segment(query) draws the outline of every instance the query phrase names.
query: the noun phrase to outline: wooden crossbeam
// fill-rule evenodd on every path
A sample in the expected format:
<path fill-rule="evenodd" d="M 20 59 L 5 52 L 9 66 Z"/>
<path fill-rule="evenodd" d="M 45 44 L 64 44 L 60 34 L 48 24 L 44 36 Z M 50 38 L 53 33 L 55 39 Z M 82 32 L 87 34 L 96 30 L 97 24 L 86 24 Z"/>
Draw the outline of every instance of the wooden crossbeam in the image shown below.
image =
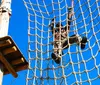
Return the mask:
<path fill-rule="evenodd" d="M 9 45 L 13 43 L 8 39 L 9 40 L 0 41 L 0 47 L 8 46 Z"/>
<path fill-rule="evenodd" d="M 14 46 L 3 50 L 3 54 L 6 55 L 13 52 L 17 51 L 17 48 Z"/>
<path fill-rule="evenodd" d="M 23 70 L 27 69 L 29 64 L 28 63 L 25 59 L 21 52 L 20 51 L 17 46 L 14 42 L 10 36 L 6 36 L 2 38 L 0 38 L 0 62 L 2 63 L 3 67 L 3 71 L 4 75 L 7 74 L 11 73 L 14 77 L 17 77 L 18 76 L 17 72 Z"/>
<path fill-rule="evenodd" d="M 28 64 L 24 65 L 18 66 L 14 69 L 17 71 L 19 71 L 23 70 L 28 69 Z M 9 74 L 9 72 L 7 71 L 5 71 L 5 74 Z"/>
<path fill-rule="evenodd" d="M 18 59 L 11 61 L 12 66 L 13 65 L 16 65 L 24 62 L 25 61 L 24 58 L 18 58 Z"/>
<path fill-rule="evenodd" d="M 1 61 L 5 66 L 10 73 L 15 77 L 19 76 L 18 75 L 10 64 L 5 58 L 1 52 L 0 53 L 0 59 Z"/>

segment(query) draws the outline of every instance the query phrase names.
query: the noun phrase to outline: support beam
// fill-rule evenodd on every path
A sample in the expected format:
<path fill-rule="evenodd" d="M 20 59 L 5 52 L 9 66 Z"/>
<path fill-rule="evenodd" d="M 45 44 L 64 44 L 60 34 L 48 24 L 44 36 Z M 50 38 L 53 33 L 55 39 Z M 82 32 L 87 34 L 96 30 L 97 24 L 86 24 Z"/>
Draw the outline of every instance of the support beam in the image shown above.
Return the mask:
<path fill-rule="evenodd" d="M 0 60 L 5 66 L 11 74 L 15 77 L 17 77 L 18 76 L 14 69 L 13 68 L 9 63 L 4 57 L 2 53 L 0 51 Z"/>
<path fill-rule="evenodd" d="M 17 59 L 13 61 L 11 61 L 11 63 L 12 65 L 16 65 L 24 62 L 25 60 L 22 58 L 18 58 L 20 59 Z"/>
<path fill-rule="evenodd" d="M 8 39 L 9 40 L 1 41 L 0 42 L 0 49 L 2 47 L 3 48 L 5 46 L 9 46 L 7 45 L 12 44 L 10 40 Z"/>
<path fill-rule="evenodd" d="M 28 64 L 24 64 L 26 65 L 22 65 L 15 68 L 16 71 L 21 71 L 27 69 L 28 69 Z M 9 71 L 5 71 L 4 75 L 7 74 L 9 74 Z"/>
<path fill-rule="evenodd" d="M 23 55 L 20 51 L 17 46 L 14 42 L 10 36 L 6 36 L 1 38 L 0 37 L 0 41 L 2 45 L 1 44 L 0 51 L 0 61 L 3 65 L 3 73 L 4 75 L 12 73 L 11 74 L 15 77 L 17 77 L 17 72 L 20 71 L 27 69 L 28 69 L 28 65 L 29 65 L 27 61 L 25 59 Z"/>
<path fill-rule="evenodd" d="M 5 49 L 4 51 L 3 49 L 3 54 L 6 55 L 13 52 L 17 51 L 17 49 L 14 45 L 13 47 Z"/>

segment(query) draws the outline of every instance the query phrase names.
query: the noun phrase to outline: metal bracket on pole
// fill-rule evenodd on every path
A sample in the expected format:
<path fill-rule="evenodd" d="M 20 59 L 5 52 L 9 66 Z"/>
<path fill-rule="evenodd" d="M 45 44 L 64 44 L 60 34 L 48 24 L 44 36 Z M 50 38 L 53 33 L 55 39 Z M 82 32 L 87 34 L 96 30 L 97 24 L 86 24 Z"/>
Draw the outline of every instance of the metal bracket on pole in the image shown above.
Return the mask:
<path fill-rule="evenodd" d="M 0 13 L 4 13 L 7 12 L 10 16 L 11 14 L 11 9 L 5 8 L 7 7 L 0 7 Z"/>

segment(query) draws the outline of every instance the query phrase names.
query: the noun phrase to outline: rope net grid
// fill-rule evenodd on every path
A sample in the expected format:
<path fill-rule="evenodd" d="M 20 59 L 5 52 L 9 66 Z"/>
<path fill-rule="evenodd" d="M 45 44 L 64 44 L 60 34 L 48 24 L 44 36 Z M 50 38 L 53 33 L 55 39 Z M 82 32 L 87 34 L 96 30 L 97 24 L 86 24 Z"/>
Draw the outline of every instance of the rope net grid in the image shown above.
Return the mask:
<path fill-rule="evenodd" d="M 23 0 L 23 1 L 28 13 L 28 44 L 29 48 L 28 49 L 29 65 L 29 69 L 27 73 L 27 78 L 26 85 L 94 85 L 98 84 L 100 76 L 100 70 L 99 72 L 100 66 L 100 57 L 99 59 L 100 53 L 100 29 L 99 31 L 100 23 L 100 10 L 99 8 L 100 4 L 100 0 L 52 0 L 46 1 L 48 0 Z M 72 7 L 73 14 L 71 20 L 70 28 L 70 32 L 68 33 L 68 37 L 69 37 L 75 34 L 82 37 L 82 36 L 86 36 L 87 40 L 86 44 L 85 49 L 81 49 L 80 44 L 78 46 L 75 42 L 75 44 L 69 45 L 69 48 L 63 50 L 61 49 L 63 48 L 59 47 L 61 53 L 61 50 L 63 51 L 60 64 L 56 64 L 54 60 L 52 59 L 51 55 L 54 51 L 54 44 L 53 46 L 54 40 L 54 36 L 50 27 L 53 17 L 54 19 L 54 24 L 53 28 L 56 28 L 56 23 L 60 22 L 65 28 L 66 26 L 66 21 L 68 24 L 68 14 L 69 12 L 68 7 Z M 59 44 L 61 44 L 61 39 L 59 39 Z M 60 33 L 61 35 L 61 30 Z"/>

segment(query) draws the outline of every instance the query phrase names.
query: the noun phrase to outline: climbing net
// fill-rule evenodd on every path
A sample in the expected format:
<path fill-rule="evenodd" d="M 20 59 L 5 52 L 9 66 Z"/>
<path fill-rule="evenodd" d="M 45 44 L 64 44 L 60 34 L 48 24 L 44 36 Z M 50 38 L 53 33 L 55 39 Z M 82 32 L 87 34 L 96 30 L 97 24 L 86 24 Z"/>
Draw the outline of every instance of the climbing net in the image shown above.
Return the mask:
<path fill-rule="evenodd" d="M 29 68 L 27 74 L 26 85 L 96 85 L 100 80 L 99 81 L 100 75 L 100 70 L 99 72 L 100 66 L 100 28 L 99 30 L 100 24 L 100 0 L 23 0 L 23 1 L 28 13 L 28 46 Z M 54 35 L 53 37 L 52 32 L 49 26 L 51 22 L 51 21 L 55 16 L 55 22 L 61 22 L 64 26 L 66 25 L 66 21 L 68 14 L 68 7 L 72 7 L 73 13 L 73 14 L 70 27 L 70 31 L 68 35 L 69 36 L 76 34 L 80 36 L 86 36 L 88 40 L 86 44 L 85 49 L 81 49 L 79 45 L 74 44 L 68 47 L 70 48 L 63 50 L 63 53 L 60 64 L 56 64 L 52 58 L 51 57 L 51 52 L 52 54 L 54 48 L 52 44 L 54 40 Z"/>

